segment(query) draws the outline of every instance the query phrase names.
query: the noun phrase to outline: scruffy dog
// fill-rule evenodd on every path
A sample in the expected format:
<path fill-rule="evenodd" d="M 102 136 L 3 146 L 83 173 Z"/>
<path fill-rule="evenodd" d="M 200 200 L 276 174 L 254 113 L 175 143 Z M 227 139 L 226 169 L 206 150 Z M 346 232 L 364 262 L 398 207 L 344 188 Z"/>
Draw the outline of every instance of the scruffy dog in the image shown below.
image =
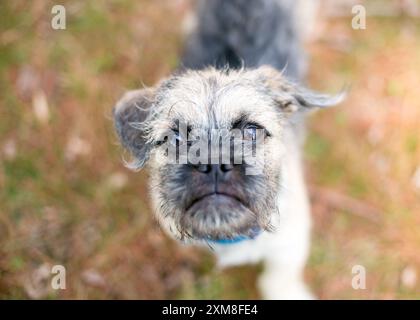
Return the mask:
<path fill-rule="evenodd" d="M 317 93 L 298 85 L 305 72 L 305 58 L 300 42 L 301 35 L 295 20 L 298 13 L 298 0 L 210 0 L 199 3 L 196 28 L 188 40 L 180 71 L 153 87 L 127 92 L 114 108 L 115 127 L 122 144 L 132 153 L 134 160 L 129 166 L 137 170 L 149 163 L 151 196 L 157 219 L 169 235 L 182 242 L 210 246 L 218 256 L 219 263 L 223 266 L 264 261 L 266 268 L 258 281 L 263 297 L 269 299 L 307 299 L 312 297 L 301 278 L 308 252 L 310 235 L 310 214 L 301 163 L 301 145 L 303 141 L 303 119 L 306 112 L 315 108 L 331 106 L 341 101 L 343 95 L 331 96 Z M 239 133 L 241 140 L 231 139 Z"/>

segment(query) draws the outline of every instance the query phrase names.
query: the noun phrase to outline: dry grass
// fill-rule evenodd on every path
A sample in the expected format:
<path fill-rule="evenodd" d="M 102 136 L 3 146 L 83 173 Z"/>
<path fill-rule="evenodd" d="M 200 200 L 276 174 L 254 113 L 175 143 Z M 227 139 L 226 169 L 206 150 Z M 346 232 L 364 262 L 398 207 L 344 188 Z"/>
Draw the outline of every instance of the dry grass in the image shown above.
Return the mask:
<path fill-rule="evenodd" d="M 175 244 L 162 234 L 151 218 L 145 185 L 146 172 L 130 173 L 123 166 L 110 119 L 110 108 L 125 89 L 153 84 L 174 69 L 182 46 L 181 23 L 189 5 L 185 0 L 169 1 L 126 0 L 101 2 L 69 1 L 64 3 L 67 9 L 67 30 L 55 31 L 50 28 L 50 4 L 43 1 L 2 1 L 0 5 L 0 298 L 257 298 L 254 281 L 260 267 L 247 267 L 216 271 L 210 254 Z M 313 198 L 315 222 L 313 246 L 307 276 L 315 292 L 322 298 L 419 298 L 420 284 L 412 275 L 420 272 L 420 193 L 413 180 L 416 170 L 420 170 L 420 106 L 418 89 L 420 85 L 420 24 L 412 18 L 371 18 L 366 31 L 352 31 L 349 18 L 338 18 L 327 23 L 320 39 L 309 47 L 313 60 L 309 81 L 321 89 L 335 90 L 345 83 L 351 83 L 352 89 L 348 100 L 342 107 L 317 114 L 311 121 L 311 132 L 306 149 L 308 172 Z M 67 289 L 60 291 L 49 290 L 47 269 L 53 264 L 64 264 L 67 270 Z M 367 290 L 353 290 L 351 286 L 351 269 L 357 263 L 367 268 Z"/>

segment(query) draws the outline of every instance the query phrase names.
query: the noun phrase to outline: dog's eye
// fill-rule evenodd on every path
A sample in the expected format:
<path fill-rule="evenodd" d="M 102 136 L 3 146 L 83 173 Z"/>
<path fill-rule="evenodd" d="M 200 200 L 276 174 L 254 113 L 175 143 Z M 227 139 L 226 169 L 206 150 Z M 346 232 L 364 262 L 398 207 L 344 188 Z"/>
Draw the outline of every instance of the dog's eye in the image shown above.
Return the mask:
<path fill-rule="evenodd" d="M 254 124 L 249 124 L 245 126 L 244 131 L 244 139 L 246 140 L 250 140 L 255 141 L 257 137 L 257 130 L 262 128 Z"/>
<path fill-rule="evenodd" d="M 256 138 L 265 137 L 263 138 L 272 136 L 271 135 L 265 128 L 255 123 L 247 123 L 243 128 L 243 135 L 245 140 L 255 141 L 258 139 Z"/>

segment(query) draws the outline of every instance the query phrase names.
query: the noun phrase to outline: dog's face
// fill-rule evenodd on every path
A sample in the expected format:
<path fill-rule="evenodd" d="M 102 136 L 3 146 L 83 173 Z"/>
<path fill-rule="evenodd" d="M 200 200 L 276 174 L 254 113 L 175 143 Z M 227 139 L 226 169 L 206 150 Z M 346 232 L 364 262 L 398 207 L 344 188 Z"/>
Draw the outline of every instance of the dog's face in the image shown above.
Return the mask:
<path fill-rule="evenodd" d="M 234 71 L 209 69 L 201 71 L 188 71 L 165 80 L 155 88 L 128 92 L 119 102 L 114 111 L 116 128 L 123 145 L 135 156 L 133 167 L 140 168 L 148 161 L 150 165 L 152 199 L 157 217 L 163 227 L 174 237 L 181 240 L 220 240 L 246 236 L 251 237 L 263 230 L 269 230 L 272 217 L 277 213 L 277 199 L 281 191 L 282 161 L 285 151 L 284 131 L 294 113 L 316 107 L 325 107 L 336 103 L 342 98 L 317 94 L 290 83 L 277 71 L 268 67 L 262 67 L 258 69 Z M 203 142 L 210 150 L 204 159 L 210 161 L 181 161 L 181 146 L 185 146 L 184 150 L 190 151 L 192 138 Z M 234 161 L 237 143 L 232 143 L 232 137 L 240 133 L 241 145 L 251 146 L 247 153 L 254 155 L 252 164 L 245 155 L 247 148 L 242 149 L 241 161 Z M 176 150 L 175 160 L 168 155 L 168 144 Z M 220 149 L 221 141 L 227 137 L 229 148 Z M 221 161 L 222 155 L 228 150 L 233 152 Z M 220 152 L 215 159 L 212 149 Z M 214 132 L 223 132 L 219 137 Z"/>

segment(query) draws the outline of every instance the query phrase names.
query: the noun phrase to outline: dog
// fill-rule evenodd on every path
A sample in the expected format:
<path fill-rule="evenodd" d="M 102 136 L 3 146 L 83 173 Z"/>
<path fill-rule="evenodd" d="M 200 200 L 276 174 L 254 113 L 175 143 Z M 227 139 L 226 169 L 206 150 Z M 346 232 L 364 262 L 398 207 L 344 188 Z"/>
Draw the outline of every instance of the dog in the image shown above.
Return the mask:
<path fill-rule="evenodd" d="M 305 78 L 306 58 L 301 44 L 303 36 L 295 20 L 300 10 L 299 1 L 285 0 L 213 0 L 199 2 L 196 27 L 187 40 L 180 68 L 172 75 L 155 86 L 127 92 L 114 106 L 114 121 L 117 134 L 122 144 L 133 155 L 133 161 L 126 165 L 137 171 L 147 164 L 150 174 L 150 193 L 155 216 L 168 235 L 181 242 L 212 247 L 221 267 L 263 261 L 265 268 L 258 281 L 264 299 L 310 299 L 314 297 L 303 281 L 303 271 L 309 250 L 311 225 L 309 203 L 302 170 L 301 149 L 304 138 L 304 117 L 312 110 L 336 105 L 343 100 L 343 94 L 331 95 L 318 93 L 299 84 Z M 214 150 L 220 150 L 222 136 L 228 147 L 221 150 L 222 156 L 239 145 L 247 147 L 241 149 L 240 161 L 234 160 L 235 150 L 221 161 L 219 154 L 212 156 Z M 194 141 L 201 141 L 200 157 L 191 159 L 181 154 L 196 155 L 192 150 Z M 240 132 L 240 143 L 232 142 L 232 131 Z M 212 131 L 224 132 L 216 138 Z M 211 152 L 203 152 L 207 145 Z M 257 151 L 257 142 L 261 148 Z"/>

